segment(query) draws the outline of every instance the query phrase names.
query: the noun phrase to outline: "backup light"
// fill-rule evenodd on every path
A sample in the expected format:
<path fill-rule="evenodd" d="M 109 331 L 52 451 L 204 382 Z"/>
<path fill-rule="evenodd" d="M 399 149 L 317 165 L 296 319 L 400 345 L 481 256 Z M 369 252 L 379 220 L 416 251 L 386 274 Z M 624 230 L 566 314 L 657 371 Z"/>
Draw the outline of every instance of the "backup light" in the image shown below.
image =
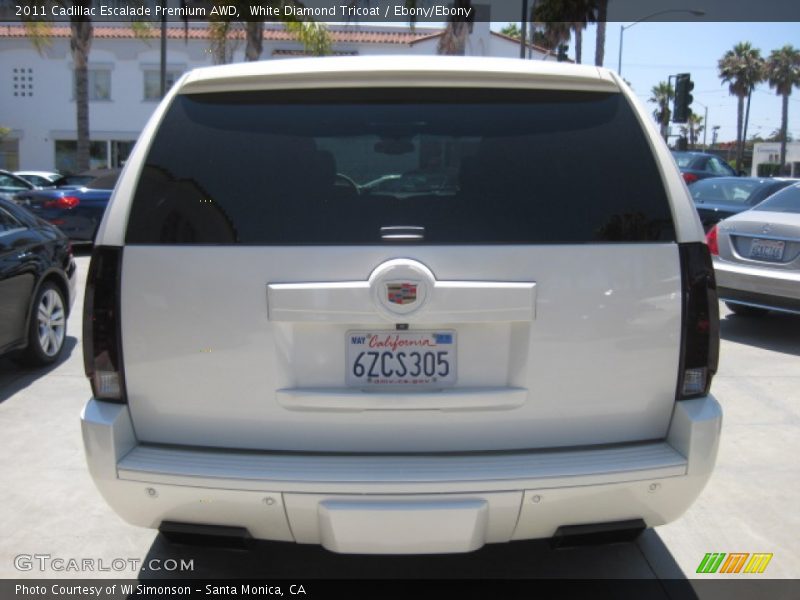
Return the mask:
<path fill-rule="evenodd" d="M 684 372 L 683 388 L 682 392 L 684 396 L 690 396 L 703 394 L 706 388 L 708 376 L 708 370 L 705 368 L 695 368 L 691 369 L 686 369 Z"/>
<path fill-rule="evenodd" d="M 95 371 L 92 377 L 92 381 L 95 397 L 121 398 L 121 383 L 119 373 L 115 371 Z"/>

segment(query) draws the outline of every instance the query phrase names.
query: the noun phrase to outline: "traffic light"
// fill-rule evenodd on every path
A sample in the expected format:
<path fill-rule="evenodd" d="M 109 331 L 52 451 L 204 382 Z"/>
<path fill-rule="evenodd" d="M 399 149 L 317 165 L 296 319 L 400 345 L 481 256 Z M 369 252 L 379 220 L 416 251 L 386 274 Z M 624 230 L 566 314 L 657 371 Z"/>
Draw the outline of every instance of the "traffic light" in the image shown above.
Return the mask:
<path fill-rule="evenodd" d="M 673 122 L 678 123 L 686 123 L 691 112 L 690 106 L 693 100 L 691 93 L 694 86 L 689 73 L 676 74 L 675 96 L 673 110 Z"/>

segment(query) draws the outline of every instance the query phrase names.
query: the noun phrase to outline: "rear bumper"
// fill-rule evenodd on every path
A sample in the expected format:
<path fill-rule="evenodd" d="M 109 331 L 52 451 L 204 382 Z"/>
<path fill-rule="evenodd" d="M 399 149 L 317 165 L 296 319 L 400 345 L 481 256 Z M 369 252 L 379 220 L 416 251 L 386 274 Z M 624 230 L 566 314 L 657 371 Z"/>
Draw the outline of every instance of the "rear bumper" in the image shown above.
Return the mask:
<path fill-rule="evenodd" d="M 227 451 L 147 445 L 136 441 L 127 406 L 89 400 L 82 414 L 83 439 L 90 471 L 103 497 L 128 523 L 155 529 L 164 521 L 243 527 L 255 538 L 321 544 L 332 551 L 366 553 L 428 553 L 472 551 L 487 543 L 550 537 L 562 526 L 641 519 L 650 527 L 675 520 L 689 507 L 708 481 L 716 459 L 722 416 L 719 404 L 711 397 L 677 403 L 666 440 L 574 450 L 435 455 L 325 455 Z"/>
<path fill-rule="evenodd" d="M 714 265 L 719 297 L 723 301 L 800 314 L 800 275 L 795 271 L 780 270 L 773 268 L 737 264 L 715 258 Z"/>

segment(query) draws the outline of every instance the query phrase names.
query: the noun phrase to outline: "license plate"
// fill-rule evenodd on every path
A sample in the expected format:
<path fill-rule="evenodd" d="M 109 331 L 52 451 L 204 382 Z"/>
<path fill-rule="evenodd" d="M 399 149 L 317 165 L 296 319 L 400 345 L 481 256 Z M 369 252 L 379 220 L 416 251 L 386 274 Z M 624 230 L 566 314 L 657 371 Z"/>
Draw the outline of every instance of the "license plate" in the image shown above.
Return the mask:
<path fill-rule="evenodd" d="M 419 331 L 377 331 L 351 331 L 346 334 L 346 381 L 348 386 L 376 388 L 385 387 L 421 388 L 431 389 L 451 386 L 456 383 L 456 332 L 451 330 Z"/>
<path fill-rule="evenodd" d="M 778 240 L 773 240 L 753 239 L 750 248 L 750 258 L 774 261 L 781 261 L 783 257 L 785 242 Z"/>

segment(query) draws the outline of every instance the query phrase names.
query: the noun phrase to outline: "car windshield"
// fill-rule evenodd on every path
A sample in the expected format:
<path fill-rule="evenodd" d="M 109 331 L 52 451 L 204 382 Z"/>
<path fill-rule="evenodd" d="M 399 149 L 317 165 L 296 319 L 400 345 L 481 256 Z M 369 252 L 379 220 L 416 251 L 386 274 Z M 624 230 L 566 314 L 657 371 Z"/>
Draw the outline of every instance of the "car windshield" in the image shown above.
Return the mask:
<path fill-rule="evenodd" d="M 797 184 L 784 189 L 776 193 L 754 208 L 753 210 L 775 212 L 796 213 L 800 213 L 800 184 Z"/>
<path fill-rule="evenodd" d="M 700 180 L 689 187 L 694 200 L 701 203 L 710 202 L 721 202 L 733 204 L 746 204 L 754 193 L 763 184 L 759 180 L 708 178 L 710 179 Z"/>

